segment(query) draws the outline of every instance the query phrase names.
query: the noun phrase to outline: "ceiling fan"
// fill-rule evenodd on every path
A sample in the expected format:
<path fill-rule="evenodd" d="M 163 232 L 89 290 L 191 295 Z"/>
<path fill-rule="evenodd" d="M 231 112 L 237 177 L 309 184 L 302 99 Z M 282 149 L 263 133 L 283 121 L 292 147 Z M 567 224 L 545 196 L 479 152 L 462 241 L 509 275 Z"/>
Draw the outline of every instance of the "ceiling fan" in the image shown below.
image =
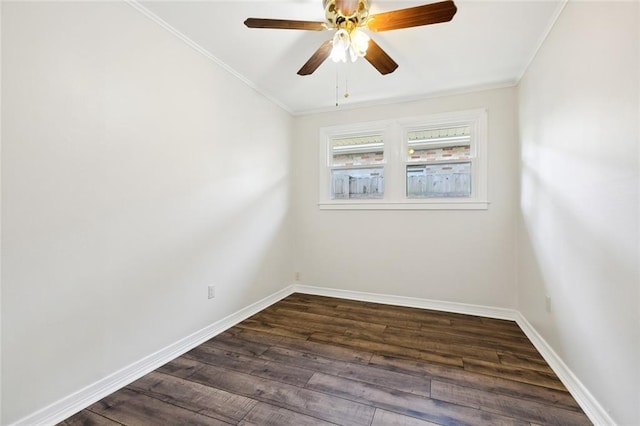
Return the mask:
<path fill-rule="evenodd" d="M 250 28 L 286 29 L 320 31 L 327 30 L 336 30 L 333 37 L 323 43 L 296 74 L 303 75 L 310 75 L 330 56 L 336 62 L 346 62 L 348 57 L 353 61 L 362 56 L 383 75 L 394 71 L 399 66 L 380 46 L 360 29 L 365 28 L 376 32 L 393 30 L 451 21 L 457 10 L 454 2 L 450 0 L 403 9 L 369 15 L 369 0 L 323 0 L 326 22 L 259 18 L 249 18 L 243 23 Z"/>

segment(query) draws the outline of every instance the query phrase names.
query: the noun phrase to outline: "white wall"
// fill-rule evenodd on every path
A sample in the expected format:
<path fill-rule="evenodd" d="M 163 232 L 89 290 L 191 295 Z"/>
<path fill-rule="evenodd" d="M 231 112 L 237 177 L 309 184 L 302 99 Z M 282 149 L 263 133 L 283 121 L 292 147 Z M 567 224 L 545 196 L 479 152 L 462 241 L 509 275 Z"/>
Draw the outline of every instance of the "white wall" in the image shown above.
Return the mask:
<path fill-rule="evenodd" d="M 0 425 L 2 422 L 2 412 L 3 414 L 2 405 L 3 396 L 2 387 L 2 367 L 1 369 L 2 361 L 2 279 L 1 281 L 2 274 L 1 272 L 2 268 L 1 245 L 0 243 Z M 2 134 L 2 85 L 0 84 L 0 189 L 1 187 L 1 168 Z M 2 48 L 1 50 L 2 42 L 2 2 L 0 2 L 0 82 L 2 81 Z M 2 198 L 0 192 L 0 242 L 2 237 L 2 225 L 1 214 Z"/>
<path fill-rule="evenodd" d="M 519 309 L 621 424 L 639 424 L 640 340 L 638 149 L 638 3 L 569 3 L 518 89 L 506 88 L 390 105 L 303 116 L 295 120 L 126 4 L 110 3 L 2 3 L 2 204 L 2 424 L 15 421 L 289 284 L 292 270 L 299 271 L 303 284 Z M 318 137 L 319 127 L 487 107 L 489 116 L 489 209 L 485 211 L 322 211 L 318 209 Z M 217 285 L 217 299 L 206 300 L 206 285 Z M 552 313 L 545 312 L 544 297 L 552 297 Z M 289 215 L 291 174 L 295 198 Z M 518 149 L 518 110 L 521 142 Z"/>
<path fill-rule="evenodd" d="M 521 183 L 519 241 L 519 307 L 521 311 L 616 421 L 622 425 L 640 425 L 640 281 L 638 273 L 638 230 L 640 213 L 638 205 L 639 61 L 638 2 L 569 2 L 519 86 L 521 157 Z M 545 311 L 545 295 L 551 296 L 551 313 Z"/>
<path fill-rule="evenodd" d="M 291 117 L 125 3 L 97 2 L 3 3 L 2 16 L 2 332 L 3 424 L 15 421 L 278 290 L 291 282 L 289 221 Z M 207 300 L 207 284 L 217 285 L 217 299 Z"/>
<path fill-rule="evenodd" d="M 515 88 L 507 88 L 384 106 L 332 112 L 299 117 L 295 123 L 294 158 L 294 187 L 295 243 L 294 266 L 304 284 L 356 291 L 396 295 L 493 306 L 514 308 L 516 303 L 515 268 L 515 213 L 517 193 L 517 122 Z M 489 209 L 482 211 L 332 211 L 318 209 L 319 129 L 325 126 L 407 117 L 487 107 L 489 127 L 488 143 L 489 159 Z"/>

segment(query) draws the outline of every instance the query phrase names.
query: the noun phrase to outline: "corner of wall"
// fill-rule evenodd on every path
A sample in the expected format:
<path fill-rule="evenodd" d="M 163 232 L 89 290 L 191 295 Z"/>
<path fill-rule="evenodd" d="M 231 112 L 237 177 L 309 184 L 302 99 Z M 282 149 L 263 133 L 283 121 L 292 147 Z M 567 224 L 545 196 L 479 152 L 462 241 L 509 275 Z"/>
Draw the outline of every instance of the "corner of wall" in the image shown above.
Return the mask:
<path fill-rule="evenodd" d="M 293 293 L 293 286 L 290 285 L 274 293 L 173 343 L 89 385 L 84 388 L 53 403 L 23 418 L 12 424 L 14 426 L 21 426 L 55 424 L 60 422 L 110 394 L 116 391 L 203 343 L 271 305 Z"/>
<path fill-rule="evenodd" d="M 593 395 L 565 363 L 549 344 L 527 320 L 519 310 L 515 319 L 517 323 L 546 361 L 554 372 L 576 400 L 587 416 L 595 425 L 615 425 L 616 423 Z"/>
<path fill-rule="evenodd" d="M 539 39 L 520 73 L 516 79 L 516 87 L 519 83 L 524 76 L 536 57 L 556 23 L 564 8 L 569 0 L 560 0 L 546 28 L 542 33 Z"/>
<path fill-rule="evenodd" d="M 2 16 L 3 2 L 0 0 L 0 424 L 3 423 L 2 411 L 3 389 L 2 372 L 3 368 L 2 357 L 2 309 L 2 212 L 2 196 L 1 198 L 2 190 L 2 154 L 2 84 Z"/>

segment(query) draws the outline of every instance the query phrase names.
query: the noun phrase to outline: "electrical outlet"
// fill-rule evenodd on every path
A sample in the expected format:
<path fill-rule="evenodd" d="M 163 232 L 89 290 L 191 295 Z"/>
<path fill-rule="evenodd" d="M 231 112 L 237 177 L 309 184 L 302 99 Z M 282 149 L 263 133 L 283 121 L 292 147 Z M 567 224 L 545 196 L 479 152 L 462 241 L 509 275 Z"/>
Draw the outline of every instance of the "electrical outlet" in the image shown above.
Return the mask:
<path fill-rule="evenodd" d="M 545 299 L 545 306 L 546 312 L 551 312 L 551 298 L 550 296 L 546 296 Z"/>
<path fill-rule="evenodd" d="M 215 298 L 215 286 L 211 285 L 209 286 L 208 287 L 208 299 L 212 299 Z"/>
<path fill-rule="evenodd" d="M 300 274 L 299 272 L 295 272 L 294 275 L 294 279 L 295 281 L 299 281 L 300 279 Z"/>

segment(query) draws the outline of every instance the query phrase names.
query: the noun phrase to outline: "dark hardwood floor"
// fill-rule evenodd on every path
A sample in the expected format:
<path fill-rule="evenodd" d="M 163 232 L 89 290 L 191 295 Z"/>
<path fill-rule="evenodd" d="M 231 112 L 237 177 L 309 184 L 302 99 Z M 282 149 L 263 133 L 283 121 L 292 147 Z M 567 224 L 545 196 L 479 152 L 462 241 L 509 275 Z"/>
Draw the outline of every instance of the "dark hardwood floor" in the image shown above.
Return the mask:
<path fill-rule="evenodd" d="M 457 314 L 344 300 L 295 293 L 66 420 L 62 425 L 178 425 L 195 424 L 218 425 L 400 425 L 585 425 L 591 423 L 541 356 L 514 322 Z"/>

